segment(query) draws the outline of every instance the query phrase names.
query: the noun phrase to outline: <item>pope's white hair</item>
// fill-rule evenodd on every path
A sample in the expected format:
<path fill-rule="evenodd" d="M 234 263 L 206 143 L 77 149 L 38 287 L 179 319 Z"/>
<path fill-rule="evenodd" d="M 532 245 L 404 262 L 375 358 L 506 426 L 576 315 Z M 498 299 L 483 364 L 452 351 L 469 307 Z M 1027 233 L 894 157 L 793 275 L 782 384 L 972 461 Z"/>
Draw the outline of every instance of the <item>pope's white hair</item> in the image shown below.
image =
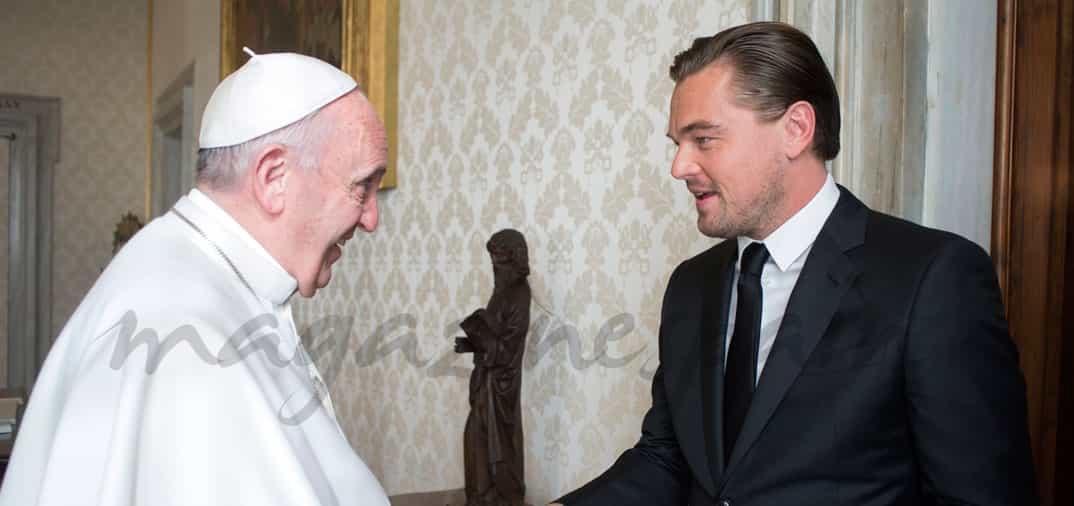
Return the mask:
<path fill-rule="evenodd" d="M 232 189 L 256 156 L 269 145 L 277 144 L 284 145 L 298 161 L 298 165 L 303 169 L 312 170 L 318 166 L 325 137 L 332 123 L 322 113 L 327 107 L 323 107 L 296 122 L 261 136 L 237 145 L 199 150 L 196 171 L 196 180 L 199 185 L 204 185 L 213 190 L 222 191 Z"/>

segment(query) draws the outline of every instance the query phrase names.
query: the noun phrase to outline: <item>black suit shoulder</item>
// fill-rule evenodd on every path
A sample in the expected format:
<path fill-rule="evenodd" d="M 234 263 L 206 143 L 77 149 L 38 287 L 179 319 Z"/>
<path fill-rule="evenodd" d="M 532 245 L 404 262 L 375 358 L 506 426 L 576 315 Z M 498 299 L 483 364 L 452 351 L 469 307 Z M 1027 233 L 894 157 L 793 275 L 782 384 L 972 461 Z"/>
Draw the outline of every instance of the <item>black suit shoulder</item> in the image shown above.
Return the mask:
<path fill-rule="evenodd" d="M 968 239 L 954 233 L 928 227 L 876 211 L 869 210 L 863 245 L 855 250 L 848 252 L 848 256 L 866 273 L 881 273 L 881 277 L 889 277 L 904 283 L 919 279 L 940 260 L 949 258 L 978 268 L 991 266 L 990 256 L 983 248 Z"/>
<path fill-rule="evenodd" d="M 955 233 L 928 227 L 880 212 L 869 210 L 869 218 L 866 230 L 865 246 L 874 254 L 886 254 L 895 264 L 914 259 L 929 259 L 935 257 L 942 250 L 949 248 L 967 251 L 972 250 L 987 256 L 986 252 L 977 244 Z"/>

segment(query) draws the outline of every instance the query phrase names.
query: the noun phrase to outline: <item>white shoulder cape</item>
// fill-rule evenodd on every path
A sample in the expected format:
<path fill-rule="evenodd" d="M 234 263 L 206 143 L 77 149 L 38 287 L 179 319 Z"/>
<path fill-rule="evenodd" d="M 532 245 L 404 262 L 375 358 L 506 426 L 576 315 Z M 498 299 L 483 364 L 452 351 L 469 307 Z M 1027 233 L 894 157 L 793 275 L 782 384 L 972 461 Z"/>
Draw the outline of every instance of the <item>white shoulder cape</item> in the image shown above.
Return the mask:
<path fill-rule="evenodd" d="M 274 505 L 388 505 L 388 500 L 376 478 L 351 448 L 333 416 L 323 407 L 292 322 L 288 301 L 296 282 L 227 215 L 196 190 L 176 204 L 176 209 L 153 221 L 127 244 L 103 273 L 55 341 L 33 390 L 0 493 L 0 506 L 69 505 L 117 506 Z"/>

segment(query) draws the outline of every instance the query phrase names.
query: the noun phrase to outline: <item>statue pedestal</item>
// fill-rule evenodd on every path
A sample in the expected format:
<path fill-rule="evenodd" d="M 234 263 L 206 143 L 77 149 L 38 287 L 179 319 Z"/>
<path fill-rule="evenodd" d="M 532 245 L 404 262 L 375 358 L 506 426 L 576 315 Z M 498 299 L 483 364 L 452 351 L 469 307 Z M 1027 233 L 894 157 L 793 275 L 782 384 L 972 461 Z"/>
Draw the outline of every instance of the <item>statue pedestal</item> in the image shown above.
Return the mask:
<path fill-rule="evenodd" d="M 463 489 L 448 490 L 396 495 L 389 497 L 392 506 L 465 506 L 465 494 Z"/>
<path fill-rule="evenodd" d="M 392 506 L 465 506 L 465 491 L 461 489 L 396 495 L 390 497 Z"/>

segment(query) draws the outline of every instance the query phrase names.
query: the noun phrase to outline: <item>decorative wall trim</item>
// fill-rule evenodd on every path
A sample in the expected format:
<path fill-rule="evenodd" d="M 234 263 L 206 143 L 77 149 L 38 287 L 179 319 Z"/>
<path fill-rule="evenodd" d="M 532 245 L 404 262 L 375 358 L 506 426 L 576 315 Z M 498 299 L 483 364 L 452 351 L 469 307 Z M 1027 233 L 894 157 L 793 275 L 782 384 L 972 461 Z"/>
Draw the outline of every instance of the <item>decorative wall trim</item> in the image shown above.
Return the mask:
<path fill-rule="evenodd" d="M 1011 180 L 1013 147 L 1012 142 L 1013 112 L 1015 36 L 1016 31 L 1015 0 L 999 0 L 998 7 L 995 126 L 991 256 L 995 264 L 1008 318 L 1010 314 L 1010 274 L 1009 261 L 1010 255 L 1011 201 L 1012 197 Z"/>
<path fill-rule="evenodd" d="M 924 202 L 926 194 L 926 177 L 928 81 L 930 62 L 928 32 L 929 0 L 904 0 L 901 12 L 903 36 L 901 63 L 903 76 L 901 88 L 896 88 L 900 94 L 902 103 L 891 107 L 893 113 L 902 115 L 903 129 L 893 140 L 899 153 L 901 162 L 898 167 L 899 178 L 895 183 L 895 193 L 898 197 L 896 211 L 904 218 L 924 224 Z M 873 124 L 881 133 L 885 130 L 879 125 Z M 955 231 L 965 235 L 966 231 Z"/>
<path fill-rule="evenodd" d="M 146 154 L 144 176 L 144 211 L 143 216 L 148 223 L 151 216 L 151 192 L 153 146 L 153 130 L 152 126 L 154 114 L 153 107 L 153 26 L 154 7 L 153 0 L 147 0 L 147 20 L 146 85 Z"/>

